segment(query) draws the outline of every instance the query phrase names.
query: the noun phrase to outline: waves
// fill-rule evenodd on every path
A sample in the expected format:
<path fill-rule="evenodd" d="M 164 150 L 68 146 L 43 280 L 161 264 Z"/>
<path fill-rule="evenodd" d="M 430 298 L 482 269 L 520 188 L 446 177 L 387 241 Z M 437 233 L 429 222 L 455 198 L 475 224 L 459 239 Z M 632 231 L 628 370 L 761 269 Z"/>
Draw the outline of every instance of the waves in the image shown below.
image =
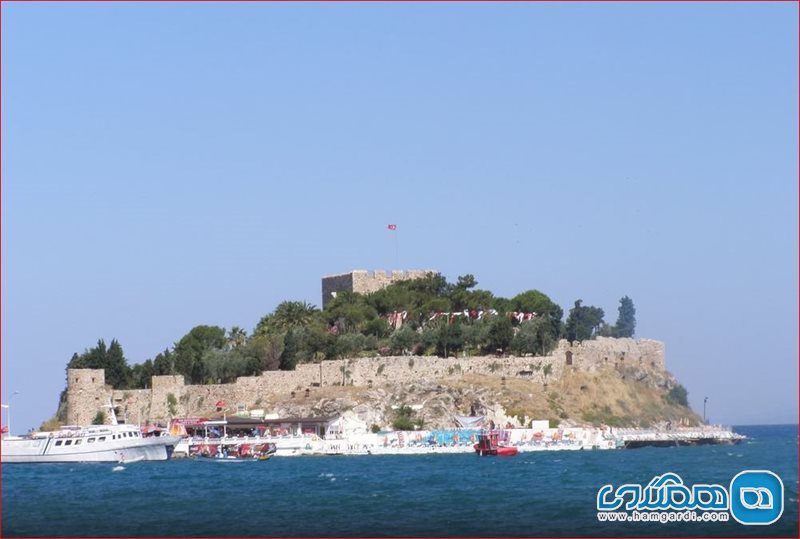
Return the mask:
<path fill-rule="evenodd" d="M 115 474 L 107 464 L 3 465 L 3 535 L 23 537 L 155 537 L 367 537 L 410 536 L 422 537 L 525 536 L 665 536 L 797 535 L 797 503 L 797 468 L 797 427 L 759 427 L 746 433 L 752 442 L 733 447 L 716 446 L 523 454 L 509 458 L 480 458 L 474 455 L 443 455 L 274 458 L 257 466 L 210 466 L 194 461 L 141 462 Z M 728 483 L 735 474 L 746 468 L 771 469 L 784 478 L 787 502 L 784 517 L 775 525 L 754 530 L 734 522 L 697 524 L 598 523 L 595 506 L 597 490 L 604 484 L 641 483 L 669 471 L 680 474 L 687 482 Z"/>

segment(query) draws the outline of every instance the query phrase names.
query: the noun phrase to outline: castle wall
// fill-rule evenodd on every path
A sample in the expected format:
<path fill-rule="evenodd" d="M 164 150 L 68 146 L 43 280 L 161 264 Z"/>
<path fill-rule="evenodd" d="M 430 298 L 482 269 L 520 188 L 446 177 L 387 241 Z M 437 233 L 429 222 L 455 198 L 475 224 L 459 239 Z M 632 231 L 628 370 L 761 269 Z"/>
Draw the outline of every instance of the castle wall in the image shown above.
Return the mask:
<path fill-rule="evenodd" d="M 164 423 L 172 417 L 194 417 L 214 414 L 217 401 L 224 401 L 226 413 L 234 413 L 240 404 L 247 409 L 263 409 L 269 412 L 279 403 L 290 399 L 293 392 L 313 391 L 318 386 L 350 385 L 359 386 L 379 386 L 389 382 L 412 383 L 423 380 L 452 379 L 468 374 L 527 379 L 534 383 L 545 383 L 559 379 L 567 368 L 591 373 L 608 368 L 642 367 L 659 372 L 666 370 L 664 343 L 651 340 L 615 339 L 600 337 L 594 340 L 571 344 L 562 339 L 551 355 L 540 357 L 500 357 L 488 356 L 447 358 L 412 356 L 375 357 L 324 361 L 318 364 L 300 364 L 295 371 L 265 371 L 261 376 L 239 377 L 235 383 L 198 386 L 185 385 L 182 376 L 154 376 L 150 390 L 113 390 L 114 405 L 126 412 L 129 422 L 157 421 Z M 103 370 L 71 369 L 69 373 L 68 394 L 68 422 L 78 424 L 89 424 L 101 405 L 107 403 L 113 391 L 104 384 Z M 547 364 L 550 372 L 545 374 Z"/>

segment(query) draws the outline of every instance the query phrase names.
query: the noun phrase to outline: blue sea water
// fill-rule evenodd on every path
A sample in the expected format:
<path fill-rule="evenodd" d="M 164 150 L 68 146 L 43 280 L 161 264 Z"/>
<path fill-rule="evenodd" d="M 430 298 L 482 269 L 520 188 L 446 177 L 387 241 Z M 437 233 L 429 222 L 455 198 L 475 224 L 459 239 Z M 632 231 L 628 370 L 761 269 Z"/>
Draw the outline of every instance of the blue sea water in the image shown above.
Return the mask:
<path fill-rule="evenodd" d="M 16 464 L 2 466 L 2 537 L 222 537 L 481 536 L 486 537 L 561 536 L 798 536 L 798 426 L 754 426 L 735 429 L 750 438 L 740 445 L 619 450 L 524 453 L 510 458 L 457 455 L 327 457 L 285 457 L 263 462 L 170 461 L 133 463 L 115 472 L 113 464 Z M 726 523 L 598 523 L 596 507 L 597 490 L 605 484 L 635 483 L 645 485 L 655 476 L 668 472 L 678 473 L 686 484 L 715 483 L 727 486 L 735 474 L 746 469 L 770 470 L 781 476 L 785 489 L 783 517 L 771 526 L 743 526 L 732 519 Z"/>

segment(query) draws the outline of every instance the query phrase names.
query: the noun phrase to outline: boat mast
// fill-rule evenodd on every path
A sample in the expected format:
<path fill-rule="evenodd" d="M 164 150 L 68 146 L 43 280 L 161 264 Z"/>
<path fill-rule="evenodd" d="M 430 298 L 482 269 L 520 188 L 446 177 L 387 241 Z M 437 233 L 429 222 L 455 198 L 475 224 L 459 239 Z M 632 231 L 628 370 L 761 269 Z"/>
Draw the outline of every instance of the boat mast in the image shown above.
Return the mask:
<path fill-rule="evenodd" d="M 111 425 L 115 426 L 119 424 L 118 423 L 117 419 L 113 405 L 113 404 L 109 399 L 109 404 L 105 405 L 105 406 L 109 408 L 110 413 Z"/>

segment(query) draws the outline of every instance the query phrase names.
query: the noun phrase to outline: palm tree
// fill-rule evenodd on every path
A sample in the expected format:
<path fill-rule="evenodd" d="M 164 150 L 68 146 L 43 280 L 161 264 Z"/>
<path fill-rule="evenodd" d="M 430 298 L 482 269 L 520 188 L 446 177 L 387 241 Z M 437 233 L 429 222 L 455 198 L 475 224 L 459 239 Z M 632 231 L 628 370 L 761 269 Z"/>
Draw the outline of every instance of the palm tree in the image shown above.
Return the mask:
<path fill-rule="evenodd" d="M 272 324 L 277 328 L 283 330 L 288 330 L 300 327 L 306 326 L 311 322 L 318 311 L 315 306 L 306 302 L 294 301 L 284 301 L 277 306 L 272 317 Z"/>
<path fill-rule="evenodd" d="M 232 349 L 238 348 L 246 343 L 247 335 L 246 331 L 238 326 L 233 326 L 229 331 L 226 339 L 228 347 Z"/>

